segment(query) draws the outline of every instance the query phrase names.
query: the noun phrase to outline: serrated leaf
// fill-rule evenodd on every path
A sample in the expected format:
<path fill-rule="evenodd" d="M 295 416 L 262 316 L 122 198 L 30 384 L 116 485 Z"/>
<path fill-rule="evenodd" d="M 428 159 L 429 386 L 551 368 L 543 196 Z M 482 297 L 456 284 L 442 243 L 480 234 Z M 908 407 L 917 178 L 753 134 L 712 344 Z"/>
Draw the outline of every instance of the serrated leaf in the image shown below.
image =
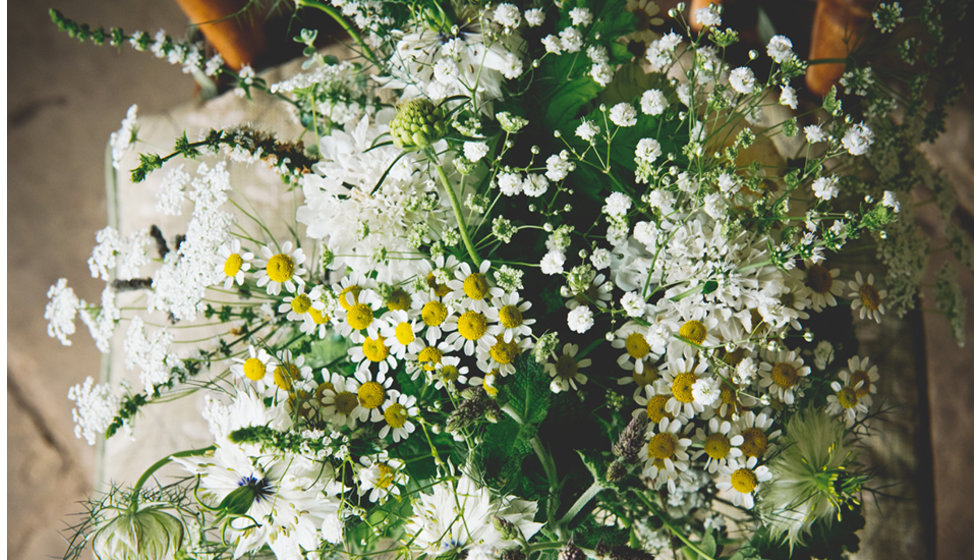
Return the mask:
<path fill-rule="evenodd" d="M 605 475 L 607 466 L 610 461 L 604 458 L 601 452 L 592 450 L 575 449 L 583 463 L 592 475 L 594 480 L 604 485 L 606 484 Z"/>

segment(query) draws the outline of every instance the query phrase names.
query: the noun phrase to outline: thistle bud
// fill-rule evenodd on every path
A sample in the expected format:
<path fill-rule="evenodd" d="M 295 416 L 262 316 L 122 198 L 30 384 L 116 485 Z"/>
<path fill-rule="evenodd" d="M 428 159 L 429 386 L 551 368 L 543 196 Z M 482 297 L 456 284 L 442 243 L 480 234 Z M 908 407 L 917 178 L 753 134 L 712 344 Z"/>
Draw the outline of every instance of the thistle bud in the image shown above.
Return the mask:
<path fill-rule="evenodd" d="M 606 473 L 606 480 L 609 482 L 617 482 L 626 477 L 627 473 L 626 467 L 622 458 L 618 458 L 608 466 Z"/>
<path fill-rule="evenodd" d="M 446 126 L 442 111 L 428 99 L 415 99 L 400 104 L 394 117 L 391 121 L 389 126 L 394 143 L 400 148 L 406 151 L 420 150 L 426 148 L 443 137 L 446 132 Z"/>
<path fill-rule="evenodd" d="M 586 560 L 586 556 L 582 550 L 570 542 L 559 550 L 558 557 L 559 560 Z"/>
<path fill-rule="evenodd" d="M 494 515 L 491 520 L 494 527 L 503 539 L 509 541 L 519 539 L 521 535 L 517 528 L 513 523 L 498 515 Z"/>
<path fill-rule="evenodd" d="M 639 415 L 634 417 L 621 434 L 618 440 L 613 447 L 613 453 L 622 458 L 629 463 L 636 462 L 639 458 L 639 453 L 642 448 L 645 441 L 645 432 L 647 421 L 644 415 Z"/>
<path fill-rule="evenodd" d="M 175 517 L 157 508 L 150 507 L 136 512 L 127 511 L 103 523 L 95 532 L 92 544 L 94 555 L 100 560 L 153 560 L 176 557 L 182 544 L 184 531 L 182 523 Z"/>

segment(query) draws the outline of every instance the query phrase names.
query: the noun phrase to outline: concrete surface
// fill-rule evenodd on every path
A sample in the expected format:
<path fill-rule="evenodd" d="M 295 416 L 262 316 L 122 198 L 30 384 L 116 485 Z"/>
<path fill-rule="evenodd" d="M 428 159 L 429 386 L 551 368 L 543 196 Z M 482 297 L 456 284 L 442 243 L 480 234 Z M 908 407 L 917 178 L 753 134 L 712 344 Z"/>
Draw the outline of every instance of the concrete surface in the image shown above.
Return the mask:
<path fill-rule="evenodd" d="M 59 531 L 80 507 L 76 502 L 92 491 L 95 451 L 83 441 L 73 438 L 68 387 L 98 373 L 100 358 L 81 324 L 73 346 L 66 348 L 45 334 L 44 308 L 47 287 L 63 276 L 82 298 L 98 300 L 102 283 L 91 278 L 85 262 L 94 243 L 94 234 L 106 224 L 103 166 L 105 143 L 133 102 L 139 104 L 141 114 L 157 114 L 194 98 L 193 79 L 150 55 L 79 43 L 60 33 L 49 21 L 46 10 L 52 6 L 81 21 L 151 31 L 163 27 L 177 36 L 187 22 L 173 2 L 157 0 L 127 0 L 124 7 L 119 3 L 91 0 L 55 0 L 53 4 L 14 0 L 8 4 L 8 354 L 7 373 L 8 527 L 7 556 L 14 559 L 60 558 L 65 549 Z M 972 318 L 969 334 L 972 343 L 964 350 L 950 348 L 944 324 L 926 313 L 927 378 L 933 457 L 934 480 L 910 480 L 913 485 L 934 485 L 936 496 L 938 558 L 969 558 L 973 548 L 973 486 Z M 951 130 L 929 154 L 941 163 L 963 193 L 972 227 L 972 103 L 966 102 L 951 120 Z M 972 275 L 963 275 L 969 296 L 972 317 Z"/>

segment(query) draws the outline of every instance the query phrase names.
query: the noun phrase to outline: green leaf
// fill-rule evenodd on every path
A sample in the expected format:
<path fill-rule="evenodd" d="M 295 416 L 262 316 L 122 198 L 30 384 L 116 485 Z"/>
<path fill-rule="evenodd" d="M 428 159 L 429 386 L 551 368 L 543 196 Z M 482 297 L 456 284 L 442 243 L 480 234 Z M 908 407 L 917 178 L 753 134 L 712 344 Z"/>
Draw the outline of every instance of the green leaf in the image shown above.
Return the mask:
<path fill-rule="evenodd" d="M 699 544 L 699 548 L 709 556 L 714 557 L 717 551 L 717 544 L 715 539 L 713 533 L 707 533 L 704 538 Z"/>
<path fill-rule="evenodd" d="M 607 465 L 611 462 L 611 459 L 605 459 L 600 451 L 593 450 L 575 449 L 583 463 L 592 475 L 594 480 L 605 485 L 606 483 L 605 477 Z"/>

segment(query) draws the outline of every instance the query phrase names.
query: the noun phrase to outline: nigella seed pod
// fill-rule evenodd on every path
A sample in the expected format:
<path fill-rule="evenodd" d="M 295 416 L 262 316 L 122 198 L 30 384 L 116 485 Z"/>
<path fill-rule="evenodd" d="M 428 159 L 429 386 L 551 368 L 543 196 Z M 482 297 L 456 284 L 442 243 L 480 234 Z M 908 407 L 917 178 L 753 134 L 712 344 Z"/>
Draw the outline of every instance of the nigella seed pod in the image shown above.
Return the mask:
<path fill-rule="evenodd" d="M 139 511 L 127 511 L 101 524 L 94 534 L 92 541 L 93 552 L 98 560 L 152 560 L 176 557 L 183 541 L 184 527 L 177 518 L 157 508 L 150 507 Z"/>
<path fill-rule="evenodd" d="M 400 148 L 406 151 L 420 150 L 426 148 L 443 137 L 446 132 L 445 120 L 442 112 L 437 106 L 427 99 L 415 99 L 400 104 L 394 117 L 389 124 L 392 137 L 395 144 Z"/>

